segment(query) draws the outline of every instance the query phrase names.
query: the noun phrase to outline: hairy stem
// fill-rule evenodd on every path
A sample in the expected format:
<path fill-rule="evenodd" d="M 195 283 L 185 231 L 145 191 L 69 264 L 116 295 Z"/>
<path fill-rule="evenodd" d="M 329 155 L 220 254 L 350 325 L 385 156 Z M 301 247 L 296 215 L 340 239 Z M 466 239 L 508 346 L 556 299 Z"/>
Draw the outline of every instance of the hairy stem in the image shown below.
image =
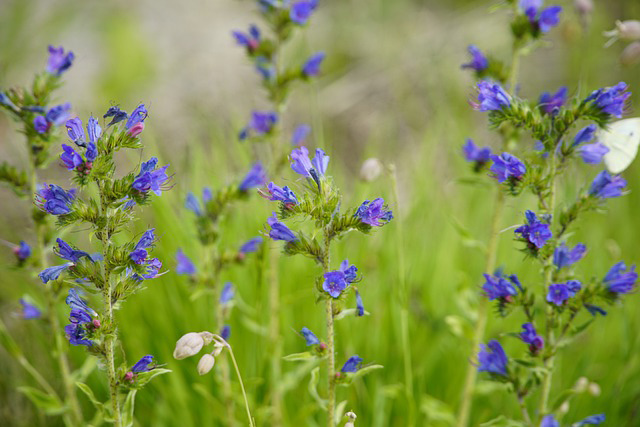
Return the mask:
<path fill-rule="evenodd" d="M 327 334 L 327 347 L 328 359 L 327 374 L 328 394 L 327 417 L 327 425 L 330 427 L 335 427 L 335 400 L 336 396 L 335 371 L 335 340 L 334 323 L 333 298 L 329 295 L 325 302 L 325 311 Z M 326 228 L 325 230 L 323 255 L 322 259 L 323 273 L 329 272 L 330 260 L 330 238 Z"/>
<path fill-rule="evenodd" d="M 112 298 L 112 289 L 111 282 L 107 274 L 106 279 L 107 285 L 103 291 L 103 299 L 105 306 L 105 316 L 107 325 L 111 328 L 113 328 L 113 332 L 107 335 L 105 342 L 105 354 L 107 373 L 109 385 L 111 404 L 113 413 L 114 427 L 121 427 L 121 420 L 120 407 L 118 397 L 118 381 L 115 370 L 115 359 L 114 355 L 115 349 L 115 342 L 117 338 L 117 331 L 114 320 Z"/>

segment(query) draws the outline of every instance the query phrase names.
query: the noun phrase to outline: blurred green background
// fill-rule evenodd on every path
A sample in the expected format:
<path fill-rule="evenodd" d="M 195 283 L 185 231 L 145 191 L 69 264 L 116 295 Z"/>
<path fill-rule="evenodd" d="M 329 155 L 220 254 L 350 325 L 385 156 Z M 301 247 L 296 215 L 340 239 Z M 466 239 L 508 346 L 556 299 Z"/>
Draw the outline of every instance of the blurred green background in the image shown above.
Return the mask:
<path fill-rule="evenodd" d="M 466 46 L 471 43 L 506 60 L 510 44 L 506 12 L 493 10 L 494 1 L 324 0 L 303 39 L 289 47 L 288 55 L 323 50 L 327 53 L 323 76 L 313 85 L 300 86 L 289 105 L 284 125 L 287 130 L 302 122 L 314 125 L 310 146 L 323 146 L 331 157 L 330 171 L 351 207 L 377 195 L 392 199 L 391 183 L 386 175 L 369 184 L 357 179 L 362 160 L 374 156 L 398 168 L 401 201 L 393 207 L 397 220 L 368 238 L 350 235 L 338 244 L 333 259 L 349 258 L 365 277 L 360 287 L 370 317 L 341 319 L 337 326 L 337 364 L 354 354 L 385 367 L 337 394 L 358 416 L 357 426 L 406 426 L 408 406 L 404 395 L 398 297 L 398 221 L 403 221 L 407 278 L 410 289 L 410 333 L 414 380 L 413 398 L 419 412 L 419 426 L 448 426 L 450 408 L 457 408 L 470 351 L 470 338 L 485 259 L 475 239 L 486 242 L 493 197 L 491 186 L 460 181 L 473 175 L 459 153 L 465 137 L 473 137 L 479 144 L 498 146 L 497 136 L 486 129 L 486 115 L 472 111 L 468 104 L 474 80 L 459 65 L 467 61 Z M 248 0 L 124 1 L 3 0 L 0 4 L 0 88 L 29 83 L 33 73 L 45 68 L 47 44 L 63 45 L 77 55 L 57 101 L 70 101 L 79 117 L 102 114 L 113 103 L 127 110 L 144 101 L 150 112 L 143 140 L 146 145 L 142 158 L 157 155 L 171 166 L 176 186 L 147 208 L 132 234 L 153 225 L 162 237 L 155 253 L 171 269 L 179 246 L 195 260 L 200 258 L 191 214 L 182 207 L 186 192 L 208 185 L 216 188 L 239 178 L 250 166 L 250 153 L 235 137 L 253 109 L 266 107 L 258 78 L 229 33 L 259 20 L 254 2 Z M 220 384 L 214 373 L 200 378 L 196 372 L 197 357 L 178 362 L 171 357 L 176 339 L 185 332 L 216 329 L 211 302 L 204 297 L 191 302 L 187 279 L 171 272 L 148 283 L 148 288 L 129 300 L 117 314 L 127 359 L 131 364 L 149 352 L 174 372 L 154 380 L 138 397 L 135 415 L 140 426 L 216 426 L 223 409 L 218 399 Z M 584 376 L 600 385 L 600 396 L 581 395 L 572 401 L 566 422 L 604 411 L 611 426 L 640 426 L 640 352 L 638 295 L 631 295 L 559 356 L 552 397 Z M 596 1 L 590 24 L 584 28 L 570 1 L 554 2 L 565 6 L 561 25 L 546 38 L 548 44 L 521 61 L 520 95 L 530 98 L 566 84 L 572 94 L 584 95 L 596 88 L 626 81 L 636 93 L 640 84 L 640 67 L 622 69 L 618 61 L 624 42 L 605 49 L 602 31 L 613 28 L 615 19 L 640 19 L 640 1 Z M 270 425 L 265 412 L 270 345 L 266 337 L 268 290 L 260 283 L 255 256 L 242 268 L 231 269 L 223 278 L 236 283 L 240 301 L 231 318 L 233 344 L 260 425 Z M 580 267 L 585 277 L 601 277 L 616 261 L 637 262 L 640 162 L 625 171 L 631 193 L 608 203 L 608 213 L 587 215 L 580 222 L 573 241 L 585 242 L 591 251 Z M 56 384 L 55 370 L 49 358 L 50 339 L 39 322 L 17 318 L 18 298 L 28 293 L 38 300 L 38 280 L 14 268 L 10 248 L 1 249 L 0 315 L 32 361 Z M 304 351 L 304 341 L 294 333 L 305 325 L 323 337 L 323 307 L 315 304 L 312 287 L 317 270 L 308 259 L 280 258 L 284 354 Z M 60 425 L 60 419 L 42 417 L 15 388 L 33 380 L 0 348 L 0 426 Z M 231 247 L 259 233 L 272 206 L 256 196 L 248 204 L 238 204 L 224 222 L 223 242 Z M 0 187 L 1 218 L 0 237 L 8 242 L 34 241 L 26 211 L 31 203 Z M 473 409 L 473 426 L 502 414 L 519 417 L 515 398 L 481 380 Z M 307 377 L 285 393 L 285 425 L 317 426 L 324 418 L 307 394 Z M 510 230 L 501 235 L 498 263 L 532 286 L 540 279 L 535 265 L 518 252 Z M 13 122 L 3 115 L 0 119 L 0 155 L 16 165 L 26 162 L 24 143 Z M 569 174 L 560 196 L 573 197 L 600 169 L 582 166 Z M 520 223 L 522 210 L 536 206 L 530 197 L 509 200 L 503 224 L 504 228 Z M 490 320 L 488 337 L 519 331 L 523 316 Z M 44 174 L 48 181 L 67 185 L 69 174 L 54 162 Z M 107 393 L 101 373 L 95 370 L 87 381 L 105 401 Z M 506 352 L 519 356 L 524 350 L 522 343 L 504 337 Z M 83 348 L 69 350 L 75 367 L 87 359 Z M 123 167 L 136 165 L 139 153 L 122 159 Z M 633 94 L 631 115 L 637 116 L 640 96 Z M 85 236 L 82 229 L 67 238 L 81 244 Z M 294 371 L 298 365 L 282 362 L 285 374 Z M 288 170 L 278 183 L 296 179 Z M 61 320 L 69 314 L 66 306 L 59 307 Z M 93 409 L 81 395 L 87 415 Z"/>

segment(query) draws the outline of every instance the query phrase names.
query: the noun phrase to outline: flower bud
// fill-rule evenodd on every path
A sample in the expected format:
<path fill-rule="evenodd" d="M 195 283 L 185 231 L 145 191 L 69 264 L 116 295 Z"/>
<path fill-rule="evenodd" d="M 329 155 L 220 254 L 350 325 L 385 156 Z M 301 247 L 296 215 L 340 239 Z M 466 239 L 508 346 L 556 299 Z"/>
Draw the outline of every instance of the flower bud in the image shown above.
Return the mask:
<path fill-rule="evenodd" d="M 221 344 L 216 342 L 214 345 L 214 349 L 212 353 L 214 357 L 218 357 L 224 348 L 224 345 Z"/>
<path fill-rule="evenodd" d="M 640 62 L 640 41 L 635 41 L 627 46 L 623 51 L 620 56 L 620 61 L 623 66 L 630 66 Z"/>
<path fill-rule="evenodd" d="M 596 397 L 600 395 L 601 393 L 601 389 L 599 385 L 596 383 L 594 382 L 588 385 L 588 391 L 592 396 Z"/>
<path fill-rule="evenodd" d="M 593 2 L 592 0 L 574 0 L 574 6 L 577 13 L 582 17 L 589 16 L 592 12 L 594 7 Z"/>
<path fill-rule="evenodd" d="M 357 415 L 352 411 L 350 411 L 345 414 L 345 416 L 351 421 L 355 421 L 357 419 Z"/>
<path fill-rule="evenodd" d="M 177 342 L 173 355 L 175 359 L 180 360 L 195 355 L 201 350 L 203 346 L 210 343 L 212 339 L 212 334 L 208 332 L 204 332 L 198 333 L 193 332 L 183 335 Z"/>
<path fill-rule="evenodd" d="M 208 353 L 203 355 L 198 363 L 197 368 L 199 375 L 204 375 L 211 371 L 215 363 L 215 357 L 211 354 Z"/>
<path fill-rule="evenodd" d="M 605 37 L 610 37 L 614 39 L 633 40 L 640 40 L 640 21 L 636 20 L 629 20 L 625 21 L 616 21 L 616 29 L 609 31 L 604 32 Z"/>
<path fill-rule="evenodd" d="M 569 412 L 570 406 L 569 401 L 564 401 L 559 408 L 558 411 L 561 414 L 565 414 Z"/>
<path fill-rule="evenodd" d="M 133 380 L 134 375 L 133 372 L 130 371 L 125 374 L 124 379 L 126 381 L 132 382 Z"/>
<path fill-rule="evenodd" d="M 377 178 L 382 174 L 383 170 L 383 165 L 379 159 L 375 158 L 369 158 L 363 162 L 360 172 L 360 177 L 363 181 L 367 182 L 371 182 Z"/>
<path fill-rule="evenodd" d="M 92 324 L 95 329 L 99 329 L 101 325 L 100 321 L 97 319 L 93 319 Z"/>
<path fill-rule="evenodd" d="M 131 136 L 134 137 L 138 136 L 144 129 L 144 122 L 138 122 L 133 126 L 129 129 L 127 133 Z"/>
<path fill-rule="evenodd" d="M 577 393 L 582 393 L 586 391 L 589 384 L 589 380 L 585 377 L 580 377 L 574 386 L 574 391 Z"/>

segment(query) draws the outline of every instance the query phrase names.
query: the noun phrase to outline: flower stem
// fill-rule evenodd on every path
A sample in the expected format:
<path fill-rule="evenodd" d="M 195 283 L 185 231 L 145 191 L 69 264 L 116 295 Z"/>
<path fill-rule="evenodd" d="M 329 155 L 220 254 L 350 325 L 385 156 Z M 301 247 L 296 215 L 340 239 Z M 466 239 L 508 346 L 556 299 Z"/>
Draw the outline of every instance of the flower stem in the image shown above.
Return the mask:
<path fill-rule="evenodd" d="M 245 407 L 249 421 L 249 427 L 255 427 L 255 423 L 251 414 L 247 396 L 241 375 L 240 371 L 237 364 L 232 347 L 225 342 L 230 354 L 240 385 L 243 396 Z"/>
<path fill-rule="evenodd" d="M 106 322 L 109 328 L 113 328 L 113 332 L 107 335 L 105 341 L 105 355 L 111 402 L 113 413 L 114 427 L 121 427 L 121 417 L 118 396 L 118 382 L 115 370 L 115 360 L 114 353 L 115 341 L 117 337 L 117 331 L 114 322 L 112 299 L 112 289 L 108 273 L 106 276 L 106 285 L 103 291 L 103 299 L 105 306 L 105 312 Z"/>
<path fill-rule="evenodd" d="M 532 424 L 528 409 L 527 408 L 523 397 L 519 395 L 517 395 L 517 399 L 522 413 L 523 419 L 525 422 L 527 426 L 532 426 Z"/>
<path fill-rule="evenodd" d="M 280 289 L 278 275 L 278 264 L 279 254 L 277 250 L 273 248 L 268 248 L 269 266 L 269 295 L 270 307 L 269 340 L 271 348 L 271 397 L 273 409 L 272 422 L 273 427 L 282 425 L 282 394 L 279 386 L 281 373 L 282 343 L 280 337 Z"/>
<path fill-rule="evenodd" d="M 334 324 L 333 299 L 330 295 L 326 300 L 325 305 L 325 310 L 327 334 L 327 343 L 328 363 L 327 372 L 328 394 L 327 417 L 327 423 L 328 427 L 335 427 L 335 396 L 336 392 L 335 387 L 335 339 Z M 325 229 L 323 258 L 322 259 L 323 273 L 329 272 L 330 260 L 330 238 L 326 229 Z"/>

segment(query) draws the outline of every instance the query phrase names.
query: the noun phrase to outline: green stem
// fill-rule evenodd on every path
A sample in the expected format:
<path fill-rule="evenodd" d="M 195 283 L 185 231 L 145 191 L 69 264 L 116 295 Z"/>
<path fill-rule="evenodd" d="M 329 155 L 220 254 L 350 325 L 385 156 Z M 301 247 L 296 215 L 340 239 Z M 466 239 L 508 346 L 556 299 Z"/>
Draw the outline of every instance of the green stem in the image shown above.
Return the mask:
<path fill-rule="evenodd" d="M 226 346 L 228 349 L 240 384 L 242 393 L 249 422 L 249 427 L 255 427 L 255 423 L 251 414 L 247 396 L 240 371 L 238 367 L 237 362 L 235 358 L 234 353 L 230 345 L 227 344 Z"/>
<path fill-rule="evenodd" d="M 282 424 L 282 396 L 281 389 L 279 385 L 281 376 L 282 343 L 280 337 L 280 286 L 278 276 L 278 264 L 279 254 L 277 250 L 273 248 L 268 248 L 269 266 L 269 295 L 270 307 L 269 340 L 271 348 L 271 396 L 273 408 L 272 423 L 273 426 L 278 426 Z"/>
<path fill-rule="evenodd" d="M 334 323 L 333 298 L 328 296 L 325 303 L 325 311 L 327 334 L 327 345 L 328 361 L 327 374 L 328 394 L 327 417 L 327 423 L 328 427 L 335 427 L 335 401 L 336 397 L 335 368 L 335 338 Z M 323 259 L 322 258 L 323 273 L 329 272 L 330 260 L 330 238 L 325 228 Z"/>
<path fill-rule="evenodd" d="M 399 294 L 400 304 L 400 316 L 401 338 L 404 368 L 405 388 L 405 393 L 409 408 L 408 421 L 407 426 L 415 425 L 415 400 L 413 397 L 413 377 L 410 340 L 409 327 L 409 297 L 408 288 L 406 282 L 406 272 L 404 246 L 404 242 L 403 219 L 400 211 L 400 206 L 396 168 L 393 164 L 389 166 L 389 174 L 391 179 L 396 215 L 394 223 L 396 227 L 396 240 L 397 254 Z"/>
<path fill-rule="evenodd" d="M 527 426 L 532 426 L 532 422 L 527 408 L 523 397 L 519 395 L 517 395 L 517 397 L 518 403 L 522 413 L 523 419 L 525 422 Z"/>
<path fill-rule="evenodd" d="M 114 320 L 112 298 L 112 288 L 109 273 L 106 276 L 106 286 L 103 291 L 103 298 L 105 306 L 105 319 L 108 326 L 114 330 L 106 336 L 105 343 L 105 355 L 111 402 L 113 413 L 114 427 L 121 427 L 121 420 L 120 407 L 118 397 L 118 381 L 115 370 L 115 360 L 114 353 L 115 341 L 117 337 L 117 331 Z"/>

